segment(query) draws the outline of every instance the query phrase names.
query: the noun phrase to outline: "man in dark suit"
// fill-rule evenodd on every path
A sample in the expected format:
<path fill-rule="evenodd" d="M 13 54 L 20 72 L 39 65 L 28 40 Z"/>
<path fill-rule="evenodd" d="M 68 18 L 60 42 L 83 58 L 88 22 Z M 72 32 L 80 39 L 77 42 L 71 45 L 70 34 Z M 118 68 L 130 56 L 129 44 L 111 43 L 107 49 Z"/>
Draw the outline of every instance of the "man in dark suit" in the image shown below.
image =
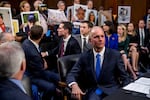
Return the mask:
<path fill-rule="evenodd" d="M 80 98 L 80 95 L 83 95 L 83 100 L 101 100 L 103 96 L 106 96 L 111 94 L 115 92 L 121 85 L 120 82 L 123 85 L 125 85 L 129 83 L 128 75 L 126 73 L 124 68 L 125 68 L 119 52 L 108 48 L 105 48 L 105 35 L 101 27 L 96 26 L 94 27 L 93 27 L 89 36 L 91 44 L 92 44 L 93 48 L 94 49 L 91 49 L 81 55 L 77 63 L 76 63 L 68 74 L 67 76 L 67 80 L 66 80 L 69 86 L 72 90 L 72 96 L 73 96 L 78 99 Z M 95 57 L 98 56 L 97 58 Z"/>
<path fill-rule="evenodd" d="M 32 27 L 31 27 L 29 39 L 24 40 L 24 42 L 22 44 L 23 49 L 24 49 L 26 60 L 27 67 L 26 74 L 31 78 L 31 82 L 37 86 L 40 90 L 44 91 L 43 100 L 49 100 L 55 93 L 57 89 L 56 90 L 57 84 L 59 80 L 58 74 L 55 73 L 47 70 L 47 66 L 48 68 L 46 61 L 42 58 L 39 47 L 40 40 L 42 39 L 43 35 L 43 28 L 41 26 L 37 25 L 36 25 Z"/>
<path fill-rule="evenodd" d="M 148 63 L 149 62 L 148 57 L 149 52 L 148 47 L 150 39 L 149 37 L 150 35 L 146 29 L 145 28 L 145 24 L 144 20 L 139 20 L 138 27 L 136 31 L 137 36 L 136 34 L 136 36 L 138 44 L 139 52 L 140 53 L 139 62 L 140 60 L 145 67 L 146 67 Z"/>
<path fill-rule="evenodd" d="M 19 43 L 18 43 L 14 41 L 12 42 L 6 42 L 1 44 L 0 47 L 0 58 L 1 56 L 0 65 L 0 99 L 3 100 L 31 100 L 31 98 L 27 95 L 27 91 L 24 88 L 22 82 L 21 84 L 22 77 L 23 79 L 24 72 L 26 68 L 25 56 L 23 51 Z"/>
<path fill-rule="evenodd" d="M 90 49 L 91 48 L 92 48 L 91 44 L 89 42 L 89 33 L 92 27 L 93 27 L 92 23 L 91 23 L 88 21 L 82 21 L 80 25 L 80 34 L 74 35 L 75 39 L 77 40 L 80 45 L 81 51 L 84 52 Z"/>
<path fill-rule="evenodd" d="M 77 41 L 74 37 L 73 38 L 71 34 L 72 30 L 72 24 L 69 22 L 62 22 L 59 26 L 57 32 L 58 30 L 58 36 L 62 37 L 60 40 L 60 41 L 57 47 L 52 50 L 46 51 L 47 52 L 42 52 L 42 56 L 44 57 L 50 55 L 58 55 L 58 57 L 69 55 L 82 53 L 81 52 L 81 49 Z"/>

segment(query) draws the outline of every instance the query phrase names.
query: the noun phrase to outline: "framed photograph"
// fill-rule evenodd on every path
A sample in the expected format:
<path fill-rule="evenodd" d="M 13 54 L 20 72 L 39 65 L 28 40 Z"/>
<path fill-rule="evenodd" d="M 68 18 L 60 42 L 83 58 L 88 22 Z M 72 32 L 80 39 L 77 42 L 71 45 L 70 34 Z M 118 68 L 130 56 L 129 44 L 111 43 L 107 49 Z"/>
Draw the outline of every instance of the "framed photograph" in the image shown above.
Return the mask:
<path fill-rule="evenodd" d="M 130 22 L 131 14 L 131 6 L 118 6 L 118 23 L 129 23 Z"/>
<path fill-rule="evenodd" d="M 0 33 L 3 32 L 9 32 L 13 34 L 14 34 L 12 22 L 12 18 L 11 9 L 10 8 L 0 7 Z"/>
<path fill-rule="evenodd" d="M 89 19 L 88 18 L 88 7 L 85 5 L 78 4 L 74 4 L 74 16 L 75 20 L 80 21 Z"/>
<path fill-rule="evenodd" d="M 64 12 L 58 10 L 52 9 L 48 9 L 48 25 L 57 25 L 64 21 L 68 21 L 67 17 L 66 17 Z"/>
<path fill-rule="evenodd" d="M 67 17 L 68 21 L 72 22 L 74 11 L 74 6 L 68 6 L 67 9 Z"/>
<path fill-rule="evenodd" d="M 97 10 L 94 10 L 88 9 L 88 20 L 94 25 L 96 25 L 97 21 Z"/>
<path fill-rule="evenodd" d="M 37 11 L 32 11 L 28 12 L 21 12 L 21 17 L 22 23 L 24 26 L 23 31 L 25 32 L 29 32 L 30 28 L 34 25 L 40 25 L 40 19 L 39 12 Z"/>
<path fill-rule="evenodd" d="M 98 24 L 99 26 L 103 26 L 105 21 L 112 21 L 112 12 L 109 10 L 100 10 L 98 13 Z"/>
<path fill-rule="evenodd" d="M 16 36 L 16 33 L 19 32 L 19 23 L 17 19 L 12 19 L 13 28 L 14 32 L 14 36 Z"/>

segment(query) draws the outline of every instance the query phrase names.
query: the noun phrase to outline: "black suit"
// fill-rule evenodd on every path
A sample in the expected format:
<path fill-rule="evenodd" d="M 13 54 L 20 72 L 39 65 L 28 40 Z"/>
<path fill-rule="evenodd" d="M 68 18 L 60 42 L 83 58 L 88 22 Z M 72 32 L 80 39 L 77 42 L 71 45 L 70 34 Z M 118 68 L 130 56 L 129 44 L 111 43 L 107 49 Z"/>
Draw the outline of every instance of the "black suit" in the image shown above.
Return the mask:
<path fill-rule="evenodd" d="M 22 44 L 22 46 L 24 50 L 26 58 L 27 71 L 26 72 L 30 77 L 31 78 L 33 79 L 31 80 L 32 82 L 33 83 L 38 86 L 41 90 L 50 92 L 54 92 L 56 89 L 56 85 L 59 80 L 59 78 L 58 74 L 55 73 L 44 69 L 44 62 L 42 57 L 40 53 L 35 46 L 30 40 L 26 39 Z"/>
<path fill-rule="evenodd" d="M 67 44 L 66 49 L 63 56 L 75 54 L 77 54 L 81 53 L 81 49 L 77 41 L 74 37 L 71 36 Z M 50 55 L 57 55 L 57 53 L 59 58 L 60 56 L 61 46 L 63 41 L 62 37 L 57 47 L 52 50 L 49 50 L 48 53 Z"/>
<path fill-rule="evenodd" d="M 0 99 L 3 100 L 32 100 L 29 96 L 22 91 L 16 84 L 7 79 L 0 79 Z"/>
<path fill-rule="evenodd" d="M 78 62 L 74 65 L 72 69 L 69 73 L 67 77 L 67 83 L 69 84 L 72 82 L 78 82 L 79 85 L 83 91 L 90 91 L 90 94 L 92 90 L 93 91 L 95 92 L 95 90 L 97 87 L 101 88 L 104 94 L 107 95 L 111 94 L 112 93 L 118 89 L 121 85 L 119 83 L 118 79 L 120 79 L 122 83 L 122 85 L 125 85 L 129 83 L 129 80 L 124 68 L 124 65 L 119 52 L 111 49 L 107 49 L 107 47 L 104 54 L 104 60 L 102 65 L 100 77 L 97 82 L 95 71 L 94 64 L 94 56 L 93 51 L 92 49 L 82 54 Z M 95 100 L 94 98 L 93 100 Z"/>

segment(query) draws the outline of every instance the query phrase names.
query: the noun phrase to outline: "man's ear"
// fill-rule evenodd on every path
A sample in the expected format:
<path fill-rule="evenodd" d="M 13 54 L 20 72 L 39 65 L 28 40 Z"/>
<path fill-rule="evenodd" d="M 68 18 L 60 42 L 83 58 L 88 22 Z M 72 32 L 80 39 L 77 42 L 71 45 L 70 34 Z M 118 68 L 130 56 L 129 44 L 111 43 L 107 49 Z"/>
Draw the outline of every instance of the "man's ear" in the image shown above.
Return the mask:
<path fill-rule="evenodd" d="M 21 64 L 21 68 L 20 69 L 21 71 L 25 71 L 26 69 L 26 60 L 24 59 Z"/>

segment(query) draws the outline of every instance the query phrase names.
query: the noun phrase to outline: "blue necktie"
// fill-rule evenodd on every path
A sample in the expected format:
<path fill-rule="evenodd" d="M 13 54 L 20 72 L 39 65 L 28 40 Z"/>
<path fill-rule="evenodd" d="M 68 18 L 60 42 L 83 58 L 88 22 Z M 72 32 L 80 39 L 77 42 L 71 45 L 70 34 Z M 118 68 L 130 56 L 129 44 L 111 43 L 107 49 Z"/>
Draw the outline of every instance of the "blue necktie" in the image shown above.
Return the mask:
<path fill-rule="evenodd" d="M 98 54 L 96 56 L 96 77 L 98 80 L 100 73 L 101 69 L 101 65 L 100 67 L 101 64 L 101 61 L 100 56 L 102 55 Z"/>
<path fill-rule="evenodd" d="M 99 75 L 100 77 L 101 67 L 101 56 L 102 55 L 98 54 L 96 56 L 96 77 L 98 81 Z M 95 92 L 97 95 L 101 95 L 102 94 L 102 90 L 99 88 L 98 87 L 95 91 Z"/>

